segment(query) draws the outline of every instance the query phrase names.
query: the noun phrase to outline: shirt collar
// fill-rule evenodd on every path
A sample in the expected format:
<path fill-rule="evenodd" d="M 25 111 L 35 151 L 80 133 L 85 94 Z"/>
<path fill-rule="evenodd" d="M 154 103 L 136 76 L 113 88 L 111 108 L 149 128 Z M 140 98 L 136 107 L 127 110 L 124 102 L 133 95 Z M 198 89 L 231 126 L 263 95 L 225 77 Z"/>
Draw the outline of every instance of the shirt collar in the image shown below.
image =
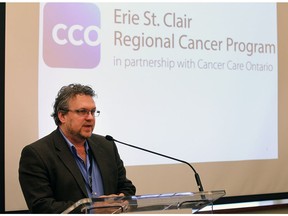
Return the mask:
<path fill-rule="evenodd" d="M 76 153 L 76 149 L 72 142 L 70 142 L 66 136 L 65 136 L 63 132 L 59 127 L 59 130 L 66 141 L 70 149 L 73 153 Z M 84 144 L 85 150 L 87 154 L 89 150 L 89 146 L 87 140 L 86 140 Z"/>

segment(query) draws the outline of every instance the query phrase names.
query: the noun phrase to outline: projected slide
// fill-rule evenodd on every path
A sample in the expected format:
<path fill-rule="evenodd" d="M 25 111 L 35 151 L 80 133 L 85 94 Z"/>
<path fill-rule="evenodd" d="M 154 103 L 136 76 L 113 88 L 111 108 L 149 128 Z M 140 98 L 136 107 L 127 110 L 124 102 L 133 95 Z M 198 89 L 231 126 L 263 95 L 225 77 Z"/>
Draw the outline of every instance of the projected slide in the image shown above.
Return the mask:
<path fill-rule="evenodd" d="M 97 118 L 94 133 L 112 136 L 116 139 L 191 162 L 205 162 L 277 159 L 278 155 L 277 88 L 278 71 L 277 64 L 277 27 L 276 4 L 272 3 L 255 4 L 249 3 L 125 3 L 49 3 L 41 5 L 40 15 L 39 54 L 39 137 L 43 137 L 56 128 L 53 120 L 50 116 L 55 96 L 60 88 L 71 83 L 79 83 L 91 85 L 97 93 L 96 104 L 102 114 Z M 118 145 L 120 153 L 125 165 L 161 164 L 176 162 L 127 147 Z"/>

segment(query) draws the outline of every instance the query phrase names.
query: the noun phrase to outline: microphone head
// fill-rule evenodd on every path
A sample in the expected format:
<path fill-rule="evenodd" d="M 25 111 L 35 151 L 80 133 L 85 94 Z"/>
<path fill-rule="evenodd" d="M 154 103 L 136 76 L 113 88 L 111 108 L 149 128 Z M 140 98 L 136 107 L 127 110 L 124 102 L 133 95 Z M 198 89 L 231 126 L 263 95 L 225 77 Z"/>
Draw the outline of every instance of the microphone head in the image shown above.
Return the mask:
<path fill-rule="evenodd" d="M 112 136 L 108 135 L 106 135 L 105 138 L 109 141 L 114 141 L 114 138 Z"/>

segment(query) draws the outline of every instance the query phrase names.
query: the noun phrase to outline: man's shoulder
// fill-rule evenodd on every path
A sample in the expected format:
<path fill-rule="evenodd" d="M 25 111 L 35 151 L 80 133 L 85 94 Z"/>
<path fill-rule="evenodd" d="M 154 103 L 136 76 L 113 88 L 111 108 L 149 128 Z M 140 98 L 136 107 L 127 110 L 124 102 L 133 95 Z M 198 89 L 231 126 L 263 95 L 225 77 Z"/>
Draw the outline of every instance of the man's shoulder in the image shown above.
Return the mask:
<path fill-rule="evenodd" d="M 90 141 L 95 142 L 101 142 L 102 143 L 107 141 L 105 137 L 102 135 L 92 133 L 94 134 L 90 135 L 92 136 L 88 138 L 88 142 L 90 139 Z"/>
<path fill-rule="evenodd" d="M 59 130 L 57 129 L 53 131 L 49 134 L 41 138 L 40 138 L 32 143 L 28 145 L 27 146 L 35 148 L 45 148 L 45 146 L 50 147 L 52 146 L 51 143 L 55 143 L 57 140 L 61 139 L 61 134 Z"/>
<path fill-rule="evenodd" d="M 100 146 L 104 148 L 113 148 L 115 144 L 113 143 L 115 142 L 112 142 L 106 139 L 106 137 L 102 135 L 96 134 L 92 134 L 90 138 L 88 138 L 88 143 L 92 146 L 96 146 L 100 147 Z"/>

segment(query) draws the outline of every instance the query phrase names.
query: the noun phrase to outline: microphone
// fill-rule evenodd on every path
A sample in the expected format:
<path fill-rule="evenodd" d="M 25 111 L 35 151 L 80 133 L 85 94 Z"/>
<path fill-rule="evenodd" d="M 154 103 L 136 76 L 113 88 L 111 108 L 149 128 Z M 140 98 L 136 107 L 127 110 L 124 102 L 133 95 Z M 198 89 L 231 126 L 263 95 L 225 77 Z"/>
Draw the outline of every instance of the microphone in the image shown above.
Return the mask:
<path fill-rule="evenodd" d="M 187 165 L 193 170 L 195 177 L 197 185 L 198 188 L 200 192 L 202 192 L 204 191 L 203 188 L 199 175 L 191 164 L 187 162 L 170 156 L 159 153 L 146 149 L 136 146 L 126 143 L 119 141 L 115 139 L 111 136 L 110 135 L 106 135 L 105 138 L 109 141 L 113 141 L 130 147 L 134 148 L 151 153 L 159 156 L 167 158 L 173 160 L 183 163 Z"/>

